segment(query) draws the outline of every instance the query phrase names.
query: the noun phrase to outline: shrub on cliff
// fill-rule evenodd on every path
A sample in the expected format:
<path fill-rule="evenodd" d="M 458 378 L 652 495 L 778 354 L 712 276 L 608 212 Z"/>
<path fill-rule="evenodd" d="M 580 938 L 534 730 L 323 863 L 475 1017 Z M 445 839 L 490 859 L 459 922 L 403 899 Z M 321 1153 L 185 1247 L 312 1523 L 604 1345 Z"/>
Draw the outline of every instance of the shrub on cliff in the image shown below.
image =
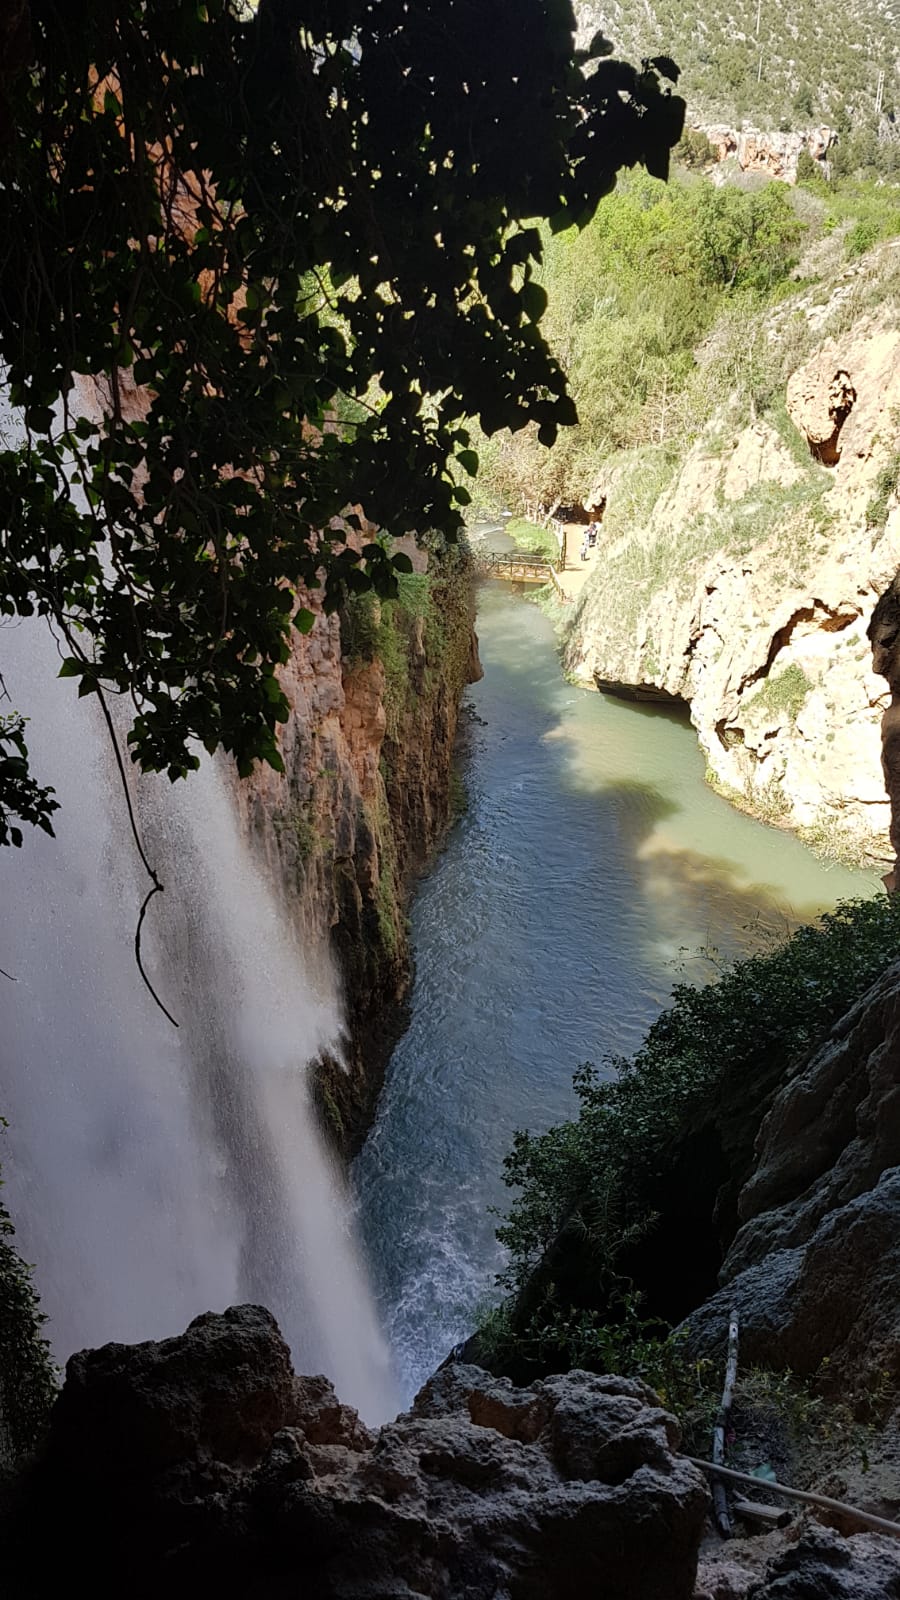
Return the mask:
<path fill-rule="evenodd" d="M 716 152 L 707 135 L 700 129 L 686 128 L 681 139 L 673 152 L 673 158 L 688 169 L 701 169 L 712 164 L 716 159 Z"/>
<path fill-rule="evenodd" d="M 479 492 L 509 504 L 573 499 L 590 492 L 612 451 L 641 445 L 677 443 L 698 426 L 696 395 L 688 401 L 688 385 L 698 370 L 698 351 L 718 319 L 732 311 L 745 338 L 750 314 L 762 301 L 780 292 L 793 267 L 805 229 L 783 184 L 772 183 L 751 192 L 698 177 L 666 185 L 641 174 L 623 181 L 587 228 L 545 237 L 541 282 L 548 295 L 544 332 L 568 376 L 578 409 L 579 425 L 563 433 L 552 451 L 541 450 L 535 430 L 527 428 L 480 448 Z M 708 371 L 706 350 L 699 365 Z"/>
<path fill-rule="evenodd" d="M 0 1201 L 0 1474 L 10 1469 L 23 1456 L 32 1450 L 43 1433 L 56 1388 L 55 1373 L 47 1342 L 41 1331 L 44 1320 L 31 1277 L 31 1270 L 15 1250 L 13 1225 L 4 1206 Z"/>
<path fill-rule="evenodd" d="M 663 1270 L 652 1242 L 671 1219 L 661 1215 L 660 1195 L 672 1195 L 671 1178 L 677 1172 L 676 1202 L 690 1212 L 694 1236 L 683 1239 L 687 1256 L 694 1250 L 709 1281 L 698 1280 L 699 1296 L 714 1289 L 717 1264 L 707 1246 L 729 1223 L 712 1215 L 724 1180 L 742 1180 L 741 1163 L 749 1164 L 754 1138 L 774 1086 L 900 953 L 900 896 L 843 903 L 769 953 L 738 961 L 707 987 L 681 985 L 633 1059 L 607 1058 L 603 1079 L 592 1065 L 581 1066 L 574 1081 L 581 1107 L 577 1118 L 536 1136 L 520 1131 L 505 1164 L 505 1180 L 519 1191 L 498 1234 L 510 1254 L 503 1282 L 512 1297 L 504 1316 L 505 1349 L 553 1347 L 557 1361 L 565 1355 L 566 1328 L 576 1342 L 583 1338 L 584 1316 L 615 1319 L 623 1300 L 623 1270 L 650 1292 L 650 1309 L 669 1311 L 658 1291 Z M 708 1135 L 717 1121 L 726 1128 L 715 1149 Z"/>

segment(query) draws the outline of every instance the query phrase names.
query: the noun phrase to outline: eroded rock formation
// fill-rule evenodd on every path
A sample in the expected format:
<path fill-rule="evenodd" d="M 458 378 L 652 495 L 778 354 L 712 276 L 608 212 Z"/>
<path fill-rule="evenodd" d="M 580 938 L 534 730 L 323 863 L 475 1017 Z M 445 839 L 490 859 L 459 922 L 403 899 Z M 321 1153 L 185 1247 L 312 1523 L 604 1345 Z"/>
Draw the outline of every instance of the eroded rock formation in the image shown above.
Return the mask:
<path fill-rule="evenodd" d="M 755 1164 L 736 1201 L 739 1225 L 720 1270 L 722 1289 L 688 1318 L 692 1348 L 708 1352 L 721 1348 L 730 1308 L 739 1310 L 742 1361 L 790 1371 L 815 1380 L 845 1398 L 894 1394 L 900 1378 L 900 1022 L 900 964 L 894 963 L 772 1099 L 757 1139 Z M 900 1514 L 900 1478 L 895 1471 L 893 1487 L 882 1485 L 882 1511 L 891 1517 Z M 866 1497 L 870 1504 L 875 1484 L 869 1483 Z"/>
<path fill-rule="evenodd" d="M 795 430 L 760 419 L 740 427 L 722 415 L 688 451 L 645 522 L 600 553 L 576 607 L 566 647 L 566 666 L 579 678 L 662 690 L 687 702 L 714 781 L 724 793 L 768 819 L 805 830 L 813 842 L 881 865 L 890 859 L 888 803 L 881 768 L 881 718 L 888 695 L 873 666 L 866 633 L 876 601 L 900 566 L 900 503 L 893 485 L 900 451 L 900 330 L 881 314 L 856 320 L 795 370 L 787 386 L 786 405 Z M 625 626 L 609 596 L 622 581 L 630 585 L 623 599 L 637 614 Z M 608 482 L 610 505 L 615 505 L 616 481 Z M 648 576 L 629 580 L 633 566 Z"/>
<path fill-rule="evenodd" d="M 857 1535 L 848 1540 L 826 1529 L 812 1529 L 795 1544 L 790 1545 L 771 1563 L 764 1579 L 750 1588 L 747 1600 L 897 1600 L 900 1595 L 900 1548 L 895 1541 L 879 1535 Z"/>
<path fill-rule="evenodd" d="M 6 1588 L 11 1597 L 52 1591 L 39 1587 L 60 1549 L 67 1549 L 98 1593 L 145 1595 L 196 1593 L 315 1596 L 317 1600 L 564 1600 L 600 1593 L 608 1600 L 690 1600 L 707 1501 L 704 1479 L 677 1450 L 677 1425 L 643 1383 L 576 1372 L 519 1389 L 469 1366 L 444 1369 L 425 1387 L 410 1412 L 373 1435 L 337 1400 L 325 1379 L 294 1378 L 285 1344 L 269 1312 L 246 1306 L 197 1318 L 182 1337 L 130 1347 L 112 1345 L 71 1358 L 44 1459 L 21 1487 L 18 1514 L 19 1587 Z"/>
<path fill-rule="evenodd" d="M 835 466 L 841 457 L 841 431 L 857 399 L 856 391 L 850 374 L 840 367 L 833 371 L 834 361 L 828 359 L 829 352 L 823 351 L 819 357 L 793 373 L 787 383 L 786 403 L 789 416 L 807 441 L 813 456 L 827 466 Z"/>
<path fill-rule="evenodd" d="M 833 129 L 823 126 L 800 132 L 766 131 L 753 128 L 736 128 L 723 124 L 698 125 L 698 130 L 706 135 L 715 153 L 715 160 L 722 162 L 732 158 L 742 172 L 752 172 L 793 184 L 797 180 L 798 157 L 804 150 L 815 160 L 824 163 L 837 136 Z"/>
<path fill-rule="evenodd" d="M 812 128 L 804 133 L 775 133 L 757 128 L 729 128 L 725 122 L 697 124 L 699 133 L 705 133 L 716 155 L 717 162 L 727 162 L 731 156 L 743 173 L 762 173 L 767 178 L 777 178 L 786 184 L 795 184 L 798 179 L 798 161 L 803 149 L 817 162 L 824 162 L 838 136 L 832 128 Z"/>
<path fill-rule="evenodd" d="M 716 1552 L 712 1559 L 701 1560 L 695 1600 L 900 1600 L 900 1545 L 888 1536 L 858 1533 L 848 1539 L 829 1529 L 814 1526 L 784 1542 L 774 1536 L 768 1541 L 743 1539 Z M 765 1548 L 766 1543 L 782 1545 L 774 1554 Z"/>

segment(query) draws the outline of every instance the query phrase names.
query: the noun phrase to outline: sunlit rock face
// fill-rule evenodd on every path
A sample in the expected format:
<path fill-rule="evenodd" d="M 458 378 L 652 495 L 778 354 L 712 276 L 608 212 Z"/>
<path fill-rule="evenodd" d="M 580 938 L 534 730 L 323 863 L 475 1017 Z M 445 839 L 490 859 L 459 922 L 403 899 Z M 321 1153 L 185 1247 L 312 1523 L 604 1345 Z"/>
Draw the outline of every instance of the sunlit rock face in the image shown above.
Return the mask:
<path fill-rule="evenodd" d="M 900 566 L 900 503 L 888 487 L 900 444 L 896 421 L 900 399 L 900 334 L 888 310 L 850 319 L 845 332 L 825 340 L 790 377 L 784 395 L 787 417 L 778 431 L 765 419 L 743 421 L 725 407 L 681 459 L 646 522 L 611 547 L 608 571 L 602 551 L 576 608 L 566 649 L 566 665 L 578 678 L 657 687 L 688 702 L 712 781 L 726 794 L 767 820 L 798 828 L 826 851 L 884 867 L 897 852 L 890 842 L 890 807 L 881 770 L 881 723 L 888 697 L 866 634 L 876 602 Z M 605 600 L 616 564 L 631 545 L 647 553 L 634 627 L 617 625 Z M 676 571 L 677 581 L 653 586 L 652 555 L 656 545 Z M 827 308 L 801 302 L 791 311 L 815 328 Z M 772 314 L 771 338 L 784 335 L 778 312 Z M 612 477 L 605 487 L 613 506 L 618 486 Z M 834 290 L 834 304 L 850 286 L 850 279 Z"/>
<path fill-rule="evenodd" d="M 799 156 L 804 150 L 815 160 L 824 163 L 836 139 L 836 131 L 826 126 L 819 126 L 804 132 L 788 132 L 703 123 L 695 126 L 708 137 L 716 162 L 732 160 L 741 172 L 757 173 L 768 178 L 790 183 L 796 183 Z"/>

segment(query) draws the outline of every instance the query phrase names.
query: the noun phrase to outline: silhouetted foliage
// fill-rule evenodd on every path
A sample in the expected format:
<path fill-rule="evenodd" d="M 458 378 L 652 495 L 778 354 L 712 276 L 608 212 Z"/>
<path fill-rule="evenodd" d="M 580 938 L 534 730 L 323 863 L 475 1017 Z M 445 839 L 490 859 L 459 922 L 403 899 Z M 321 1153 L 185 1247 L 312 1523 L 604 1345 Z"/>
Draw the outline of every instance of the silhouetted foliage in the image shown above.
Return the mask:
<path fill-rule="evenodd" d="M 660 83 L 671 62 L 635 68 L 609 58 L 604 40 L 575 59 L 566 0 L 259 0 L 152 0 L 120 4 L 31 0 L 32 60 L 8 91 L 12 128 L 0 166 L 0 351 L 25 442 L 0 452 L 0 615 L 47 615 L 68 643 L 63 669 L 85 694 L 105 686 L 133 698 L 132 759 L 176 778 L 198 763 L 191 742 L 232 750 L 244 774 L 258 758 L 280 766 L 275 731 L 289 710 L 275 670 L 287 657 L 291 629 L 314 624 L 303 594 L 319 588 L 326 611 L 370 587 L 389 599 L 409 561 L 378 539 L 353 552 L 337 519 L 355 505 L 391 535 L 432 526 L 453 537 L 469 495 L 458 478 L 477 469 L 464 418 L 477 414 L 486 433 L 535 421 L 546 444 L 576 418 L 563 373 L 538 331 L 547 296 L 532 275 L 542 242 L 528 219 L 550 217 L 555 228 L 586 222 L 622 167 L 639 162 L 661 176 L 683 125 L 683 104 Z M 77 375 L 93 378 L 103 400 L 100 418 Z"/>
<path fill-rule="evenodd" d="M 32 1281 L 31 1270 L 16 1251 L 13 1226 L 5 1208 L 0 1201 L 0 1472 L 11 1467 L 38 1443 L 47 1423 L 51 1403 L 56 1391 L 56 1375 L 48 1344 L 41 1331 L 45 1321 Z"/>

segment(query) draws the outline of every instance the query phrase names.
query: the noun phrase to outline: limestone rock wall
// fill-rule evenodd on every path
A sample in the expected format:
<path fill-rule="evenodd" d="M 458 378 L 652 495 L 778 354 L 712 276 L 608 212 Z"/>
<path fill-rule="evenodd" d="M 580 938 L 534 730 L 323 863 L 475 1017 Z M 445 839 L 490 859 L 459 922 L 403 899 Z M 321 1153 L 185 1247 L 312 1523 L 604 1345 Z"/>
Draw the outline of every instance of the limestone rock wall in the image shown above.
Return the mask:
<path fill-rule="evenodd" d="M 603 549 L 571 620 L 565 664 L 580 679 L 662 691 L 688 702 L 712 779 L 725 793 L 769 820 L 799 828 L 835 853 L 883 864 L 890 860 L 888 802 L 881 770 L 880 721 L 890 693 L 873 670 L 866 634 L 875 603 L 900 565 L 900 326 L 888 310 L 853 321 L 844 333 L 823 340 L 789 378 L 780 428 L 768 419 L 717 418 L 681 459 L 646 522 Z M 615 479 L 607 485 L 611 505 L 618 490 Z"/>
<path fill-rule="evenodd" d="M 823 126 L 806 131 L 790 132 L 772 131 L 743 127 L 739 129 L 719 123 L 696 125 L 709 139 L 719 163 L 733 158 L 741 172 L 758 173 L 765 177 L 795 184 L 799 155 L 804 150 L 815 160 L 824 163 L 837 136 L 833 129 Z"/>
<path fill-rule="evenodd" d="M 292 709 L 280 741 L 286 773 L 261 768 L 237 790 L 247 829 L 306 944 L 329 945 L 342 978 L 346 1021 L 344 1060 L 320 1062 L 315 1083 L 323 1119 L 337 1145 L 347 1154 L 358 1146 L 371 1118 L 389 1052 L 403 1024 L 411 968 L 405 914 L 414 878 L 426 865 L 449 821 L 452 755 L 462 688 L 480 674 L 474 630 L 474 592 L 464 555 L 435 559 L 409 539 L 400 543 L 428 588 L 422 614 L 410 620 L 402 638 L 403 658 L 389 675 L 376 650 L 361 653 L 351 644 L 348 617 L 318 615 L 310 635 L 295 637 L 291 658 L 281 675 Z"/>
<path fill-rule="evenodd" d="M 730 1307 L 739 1309 L 743 1359 L 834 1382 L 845 1394 L 894 1386 L 900 1379 L 900 1044 L 900 963 L 893 964 L 772 1099 L 757 1139 L 754 1166 L 737 1199 L 738 1227 L 721 1268 L 722 1290 L 688 1318 L 693 1340 L 707 1349 L 721 1344 Z M 894 1498 L 900 1510 L 900 1481 Z"/>

